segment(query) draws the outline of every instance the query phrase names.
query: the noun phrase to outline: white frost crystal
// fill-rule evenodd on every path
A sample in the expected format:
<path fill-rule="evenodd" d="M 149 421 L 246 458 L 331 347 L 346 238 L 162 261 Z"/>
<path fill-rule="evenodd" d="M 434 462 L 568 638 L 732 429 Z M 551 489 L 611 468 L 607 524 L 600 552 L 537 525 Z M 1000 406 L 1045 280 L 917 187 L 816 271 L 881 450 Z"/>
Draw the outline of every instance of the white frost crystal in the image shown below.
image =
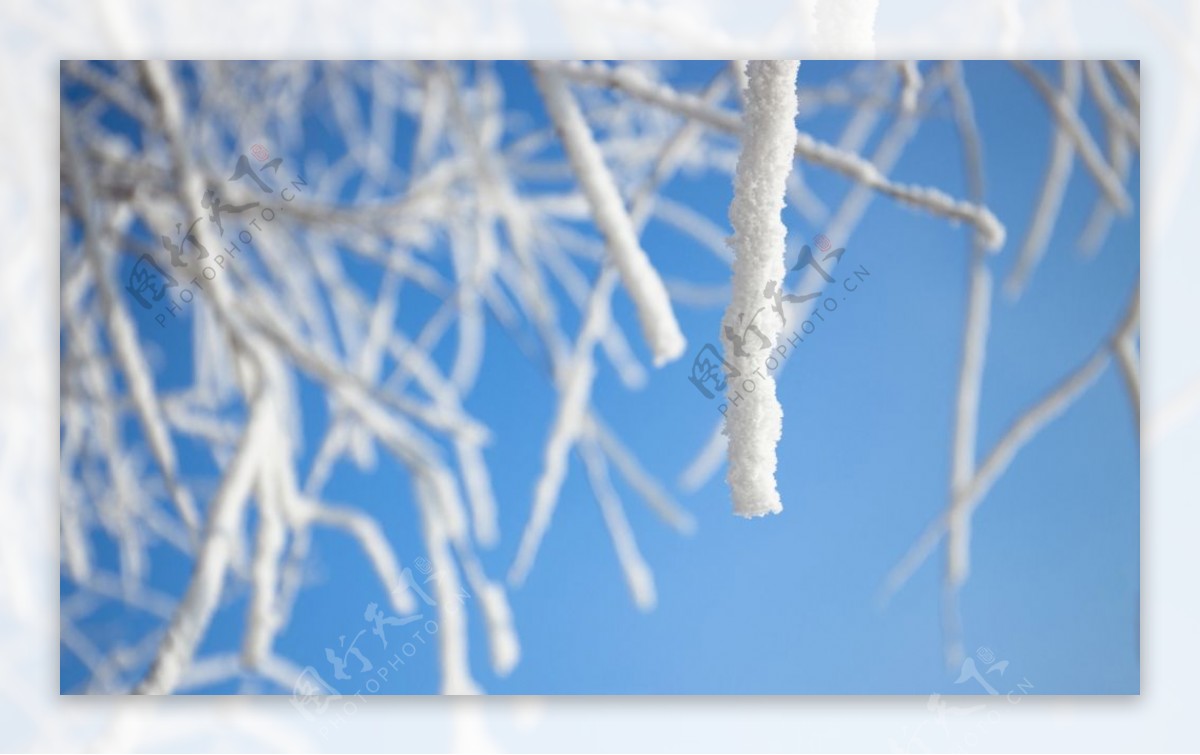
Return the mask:
<path fill-rule="evenodd" d="M 726 359 L 740 376 L 729 379 L 725 431 L 729 439 L 729 480 L 735 513 L 748 518 L 782 511 L 782 504 L 775 484 L 776 448 L 782 430 L 782 408 L 777 400 L 775 381 L 763 365 L 766 354 L 761 348 L 764 336 L 772 347 L 781 328 L 780 316 L 764 301 L 764 292 L 770 283 L 780 284 L 786 275 L 784 259 L 786 230 L 781 218 L 787 179 L 792 167 L 797 136 L 794 120 L 797 112 L 796 80 L 799 61 L 754 61 L 749 64 L 742 146 L 734 178 L 734 196 L 728 212 L 734 232 L 731 240 L 734 256 L 731 300 L 721 327 Z"/>

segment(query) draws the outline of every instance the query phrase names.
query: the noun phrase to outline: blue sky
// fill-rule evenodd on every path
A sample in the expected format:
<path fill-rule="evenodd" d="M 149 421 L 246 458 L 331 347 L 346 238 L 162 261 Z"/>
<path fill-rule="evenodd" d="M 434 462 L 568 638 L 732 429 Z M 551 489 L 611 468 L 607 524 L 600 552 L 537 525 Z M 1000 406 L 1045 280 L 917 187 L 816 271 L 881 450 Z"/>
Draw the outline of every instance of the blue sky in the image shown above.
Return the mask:
<path fill-rule="evenodd" d="M 953 402 L 966 293 L 968 230 L 878 198 L 845 246 L 842 273 L 861 266 L 871 273 L 790 357 L 777 387 L 785 415 L 777 478 L 785 509 L 780 516 L 748 521 L 732 516 L 723 471 L 693 495 L 677 490 L 676 479 L 709 437 L 718 411 L 688 383 L 691 357 L 707 341 L 716 342 L 721 310 L 677 308 L 690 347 L 684 359 L 653 372 L 646 388 L 630 393 L 602 360 L 595 395 L 602 414 L 640 459 L 697 518 L 697 531 L 686 537 L 666 527 L 620 479 L 615 481 L 641 548 L 657 579 L 658 606 L 646 614 L 633 605 L 579 458 L 573 457 L 554 520 L 526 584 L 509 592 L 523 657 L 509 678 L 496 678 L 489 670 L 479 613 L 471 608 L 472 668 L 487 691 L 500 694 L 733 693 L 974 693 L 943 663 L 940 596 L 944 554 L 940 549 L 883 608 L 875 601 L 887 573 L 947 501 Z M 967 653 L 984 646 L 1009 663 L 1001 692 L 1026 678 L 1033 693 L 1136 693 L 1139 688 L 1139 453 L 1135 419 L 1116 370 L 1110 367 L 1083 397 L 1028 444 L 988 495 L 974 520 L 971 575 L 960 596 Z M 1094 260 L 1077 253 L 1076 242 L 1098 193 L 1077 164 L 1048 252 L 1020 301 L 995 296 L 980 419 L 980 457 L 1015 417 L 1088 356 L 1120 319 L 1139 274 L 1138 182 L 1133 170 L 1134 215 L 1118 221 Z M 556 400 L 546 377 L 491 318 L 482 377 L 465 405 L 494 431 L 487 456 L 500 509 L 501 543 L 481 554 L 488 573 L 502 579 L 511 564 L 529 509 Z M 1039 192 L 1052 134 L 1045 106 L 1008 64 L 980 62 L 965 66 L 983 136 L 988 204 L 1009 230 L 1008 242 L 989 264 L 1000 281 L 1010 269 Z M 310 584 L 276 647 L 281 654 L 335 682 L 323 651 L 367 628 L 362 608 L 387 596 L 355 544 L 338 532 L 321 531 L 314 543 Z M 403 559 L 423 555 L 408 480 L 383 454 L 373 473 L 341 464 L 327 487 L 328 499 L 360 505 L 377 517 Z M 891 175 L 966 196 L 956 131 L 945 116 L 926 121 Z M 653 220 L 642 238 L 648 255 L 664 274 L 713 283 L 728 279 L 728 269 L 688 238 Z M 186 326 L 164 332 L 138 311 L 140 333 L 158 355 L 160 386 L 185 381 L 192 364 Z M 731 187 L 727 176 L 679 175 L 665 190 L 725 227 Z M 378 692 L 388 694 L 436 692 L 436 649 L 422 644 Z M 113 604 L 82 625 L 98 645 L 140 637 L 154 622 Z M 247 594 L 234 586 L 200 652 L 234 649 L 241 635 Z M 308 470 L 328 415 L 319 389 L 301 380 L 304 422 L 300 469 Z M 510 107 L 527 110 L 536 124 L 546 120 L 523 65 L 499 64 Z M 214 485 L 216 466 L 202 448 L 180 439 L 184 471 L 203 499 Z M 161 547 L 153 552 L 154 584 L 178 595 L 189 574 L 186 562 Z M 806 179 L 832 208 L 845 193 L 846 180 L 807 166 Z M 650 364 L 629 299 L 622 291 L 613 306 L 643 364 Z M 801 128 L 834 142 L 847 118 L 844 109 L 801 120 Z M 400 326 L 412 333 L 437 303 L 415 292 L 401 303 Z M 846 63 L 804 62 L 800 82 L 815 84 L 849 70 Z M 680 63 L 672 81 L 704 83 L 723 63 Z M 64 649 L 60 680 L 66 692 L 86 677 L 80 662 Z M 376 667 L 394 657 L 367 631 L 357 645 Z M 808 241 L 822 231 L 785 209 L 789 235 Z M 305 122 L 310 149 L 333 149 L 311 115 Z M 406 155 L 413 124 L 399 125 L 400 151 Z M 379 283 L 365 267 L 355 277 L 368 291 Z M 101 557 L 116 562 L 111 543 L 97 538 Z M 1083 112 L 1093 133 L 1103 133 L 1093 108 Z M 345 694 L 359 690 L 352 680 L 334 684 Z M 238 692 L 236 683 L 204 690 Z M 452 354 L 453 335 L 437 354 Z"/>

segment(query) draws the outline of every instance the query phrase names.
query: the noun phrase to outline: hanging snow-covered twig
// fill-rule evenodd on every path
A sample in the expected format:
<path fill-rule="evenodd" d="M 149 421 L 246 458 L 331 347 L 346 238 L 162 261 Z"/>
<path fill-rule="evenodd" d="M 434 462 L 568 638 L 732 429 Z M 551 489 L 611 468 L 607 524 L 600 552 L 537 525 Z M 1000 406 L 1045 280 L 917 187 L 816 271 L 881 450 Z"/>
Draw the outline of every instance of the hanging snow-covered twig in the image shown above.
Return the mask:
<path fill-rule="evenodd" d="M 689 466 L 680 474 L 679 485 L 687 491 L 695 491 L 705 484 L 719 469 L 726 459 L 728 439 L 723 432 L 723 422 L 717 420 L 707 441 Z M 841 239 L 850 237 L 876 193 L 869 185 L 860 183 L 855 185 L 829 220 L 825 235 Z M 870 160 L 881 177 L 886 177 L 899 159 L 910 139 L 916 134 L 916 118 L 904 117 L 896 120 L 883 136 Z M 928 109 L 951 71 L 944 65 L 938 67 L 929 77 L 922 91 L 922 109 Z M 821 285 L 820 273 L 810 267 L 791 289 L 797 293 L 808 292 Z M 795 317 L 808 317 L 815 300 L 796 303 Z M 826 262 L 826 274 L 836 268 L 837 259 Z M 777 376 L 786 369 L 788 361 L 784 360 L 773 373 Z M 973 238 L 982 245 L 982 237 L 976 233 Z"/>
<path fill-rule="evenodd" d="M 731 299 L 722 322 L 722 340 L 727 361 L 748 380 L 731 379 L 728 388 L 725 432 L 729 439 L 729 481 L 736 515 L 754 517 L 783 510 L 775 479 L 776 447 L 782 431 L 782 408 L 777 398 L 775 380 L 765 369 L 758 351 L 743 351 L 743 339 L 753 327 L 773 346 L 783 322 L 773 309 L 762 306 L 765 289 L 772 284 L 780 286 L 786 272 L 784 260 L 786 229 L 781 218 L 787 179 L 795 157 L 797 100 L 795 87 L 799 61 L 753 61 L 747 66 L 748 84 L 742 146 L 734 178 L 734 195 L 729 212 L 733 233 L 730 243 L 734 253 Z"/>

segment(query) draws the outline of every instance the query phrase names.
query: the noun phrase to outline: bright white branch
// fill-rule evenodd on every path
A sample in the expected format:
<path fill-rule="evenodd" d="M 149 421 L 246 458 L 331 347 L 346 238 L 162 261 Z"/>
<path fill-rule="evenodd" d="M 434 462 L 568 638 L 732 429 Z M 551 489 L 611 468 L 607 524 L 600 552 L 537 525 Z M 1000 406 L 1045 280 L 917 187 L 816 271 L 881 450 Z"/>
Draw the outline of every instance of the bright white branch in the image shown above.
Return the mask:
<path fill-rule="evenodd" d="M 441 693 L 448 695 L 477 695 L 481 691 L 470 672 L 468 645 L 468 631 L 464 605 L 465 599 L 451 548 L 451 534 L 445 528 L 443 522 L 444 503 L 436 501 L 442 494 L 425 480 L 418 479 L 416 485 L 418 506 L 421 516 L 425 544 L 434 572 L 434 593 L 438 608 L 438 636 L 442 678 Z"/>
<path fill-rule="evenodd" d="M 220 486 L 209 507 L 207 525 L 188 588 L 166 631 L 150 669 L 136 691 L 143 694 L 168 694 L 174 690 L 194 657 L 199 642 L 211 622 L 229 565 L 233 543 L 240 528 L 254 482 L 255 468 L 263 451 L 270 443 L 270 413 L 260 397 L 251 410 L 251 415 L 240 444 L 232 462 L 226 469 Z"/>
<path fill-rule="evenodd" d="M 722 322 L 722 340 L 726 359 L 740 374 L 752 377 L 744 382 L 754 387 L 744 390 L 743 380 L 729 380 L 725 429 L 729 440 L 729 480 L 735 513 L 746 518 L 781 512 L 782 505 L 775 481 L 776 447 L 782 431 L 782 408 L 777 398 L 773 376 L 764 372 L 758 343 L 751 343 L 749 353 L 742 348 L 751 328 L 759 330 L 773 347 L 782 323 L 776 311 L 763 305 L 764 291 L 771 285 L 781 285 L 786 271 L 784 261 L 786 229 L 781 219 L 787 180 L 794 158 L 797 72 L 799 61 L 752 61 L 748 66 L 748 89 L 742 147 L 734 179 L 734 195 L 729 212 L 733 233 L 731 243 L 734 253 L 731 300 Z"/>
<path fill-rule="evenodd" d="M 645 338 L 653 353 L 656 367 L 674 360 L 684 352 L 686 342 L 675 317 L 665 285 L 642 249 L 634 224 L 626 210 L 614 179 L 607 167 L 584 116 L 562 77 L 554 71 L 538 65 L 534 67 L 534 73 L 548 112 L 555 124 L 578 180 L 589 203 L 596 223 L 605 238 L 610 254 L 621 276 L 622 283 L 634 301 Z"/>

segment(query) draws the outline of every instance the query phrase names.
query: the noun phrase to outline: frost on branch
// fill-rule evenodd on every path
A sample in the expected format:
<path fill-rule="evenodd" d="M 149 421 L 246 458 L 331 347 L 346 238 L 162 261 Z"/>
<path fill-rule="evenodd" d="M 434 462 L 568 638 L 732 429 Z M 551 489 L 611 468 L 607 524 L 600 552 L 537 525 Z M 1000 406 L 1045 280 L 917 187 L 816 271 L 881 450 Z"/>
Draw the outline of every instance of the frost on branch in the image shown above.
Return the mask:
<path fill-rule="evenodd" d="M 170 693 L 240 679 L 291 689 L 297 671 L 278 643 L 311 579 L 314 540 L 333 530 L 358 548 L 398 617 L 424 610 L 408 584 L 418 555 L 437 567 L 439 688 L 449 694 L 481 691 L 470 664 L 471 614 L 479 614 L 492 670 L 503 677 L 517 667 L 522 651 L 506 589 L 486 571 L 476 549 L 500 543 L 498 500 L 487 463 L 492 431 L 464 408 L 481 374 L 494 321 L 541 374 L 558 408 L 521 553 L 529 565 L 558 498 L 572 451 L 581 450 L 607 535 L 637 607 L 648 611 L 655 603 L 654 579 L 619 497 L 617 478 L 667 526 L 687 534 L 695 522 L 619 435 L 592 400 L 593 379 L 606 359 L 627 387 L 647 381 L 624 327 L 608 314 L 620 284 L 629 292 L 656 364 L 678 357 L 686 347 L 664 284 L 638 239 L 666 185 L 684 165 L 718 164 L 703 147 L 725 137 L 667 116 L 642 120 L 640 104 L 600 118 L 553 79 L 543 87 L 552 122 L 520 118 L 490 64 L 174 64 L 67 64 L 64 77 L 85 92 L 83 104 L 64 98 L 62 148 L 64 214 L 62 456 L 64 596 L 63 647 L 88 666 L 84 691 Z M 255 217 L 253 251 L 231 245 L 239 228 L 199 221 L 181 259 L 166 258 L 156 243 L 180 222 L 208 216 L 207 189 L 221 187 L 220 204 L 245 208 L 264 198 L 249 182 L 229 178 L 241 159 L 276 186 L 305 173 L 273 220 Z M 91 612 L 112 602 L 154 613 L 155 624 L 133 647 L 93 648 L 84 628 Z M 180 281 L 204 286 L 188 302 L 143 313 L 126 272 L 143 254 Z M 388 461 L 408 483 L 369 501 L 331 501 L 327 487 L 335 472 L 368 473 Z M 237 648 L 203 651 L 233 591 L 246 591 L 244 631 Z M 174 597 L 148 587 L 164 548 L 190 565 L 190 579 Z M 159 329 L 193 358 L 168 387 L 160 374 L 162 355 L 145 334 Z M 301 379 L 311 386 L 327 420 L 313 439 L 301 436 L 313 406 L 296 395 Z M 309 150 L 296 113 L 308 112 L 329 134 L 329 153 Z M 417 552 L 402 553 L 384 525 L 393 519 L 421 535 Z M 405 323 L 409 298 L 437 303 L 428 319 Z M 732 89 L 724 71 L 705 88 L 707 100 L 720 103 Z M 224 253 L 226 265 L 212 277 L 198 249 Z M 416 122 L 412 144 L 395 144 L 398 123 Z M 109 122 L 132 123 L 138 144 Z M 573 341 L 566 336 L 576 315 L 585 323 Z M 567 156 L 552 151 L 556 124 Z M 94 543 L 112 538 L 116 557 Z M 458 591 L 469 589 L 474 599 L 460 606 Z M 268 151 L 286 166 L 273 174 Z M 579 232 L 581 219 L 600 235 Z"/>
<path fill-rule="evenodd" d="M 549 113 L 562 140 L 575 173 L 626 288 L 635 302 L 644 335 L 653 352 L 656 367 L 674 360 L 683 353 L 686 343 L 675 317 L 666 288 L 641 247 L 633 223 L 625 209 L 615 183 L 605 164 L 591 132 L 564 80 L 557 73 L 537 68 L 537 79 Z"/>
<path fill-rule="evenodd" d="M 633 443 L 597 397 L 609 375 L 624 389 L 679 377 L 638 362 L 638 341 L 660 365 L 685 349 L 676 313 L 719 318 L 737 334 L 748 318 L 774 339 L 774 310 L 760 307 L 766 283 L 783 278 L 784 197 L 804 223 L 849 240 L 873 201 L 915 209 L 915 223 L 963 225 L 967 259 L 963 338 L 951 454 L 954 476 L 944 509 L 887 583 L 894 590 L 944 538 L 949 546 L 946 602 L 969 576 L 973 514 L 1017 452 L 1113 365 L 1136 410 L 1139 391 L 1136 293 L 1122 324 L 1085 361 L 1013 422 L 998 444 L 976 460 L 989 323 L 999 318 L 991 281 L 1014 270 L 1003 225 L 986 204 L 980 139 L 960 65 L 865 62 L 823 84 L 800 80 L 801 122 L 818 113 L 849 117 L 841 135 L 795 130 L 797 63 L 710 65 L 708 81 L 679 85 L 665 64 L 541 63 L 511 69 L 540 94 L 549 118 L 524 111 L 494 66 L 484 63 L 71 64 L 62 77 L 81 97 L 62 104 L 61 454 L 62 648 L 88 668 L 82 692 L 186 692 L 233 680 L 290 689 L 299 666 L 282 645 L 317 564 L 318 538 L 344 538 L 362 555 L 367 579 L 399 617 L 426 610 L 407 580 L 418 557 L 437 564 L 439 690 L 457 694 L 482 690 L 471 642 L 483 643 L 496 676 L 515 670 L 523 651 L 506 590 L 479 549 L 518 545 L 508 575 L 513 586 L 537 579 L 537 554 L 557 511 L 595 503 L 595 537 L 607 540 L 634 606 L 650 611 L 661 596 L 633 503 L 679 534 L 693 532 L 696 520 L 664 484 L 656 446 Z M 311 180 L 247 255 L 216 277 L 168 332 L 188 356 L 166 381 L 157 325 L 126 292 L 125 272 L 180 221 L 208 214 L 202 202 L 207 186 L 225 186 L 235 207 L 262 198 L 249 183 L 227 180 L 240 155 L 258 141 Z M 1123 63 L 1090 63 L 1055 87 L 1037 66 L 1021 72 L 1047 105 L 1048 135 L 1079 158 L 1079 176 L 1101 188 L 1084 240 L 1095 251 L 1128 206 L 1140 141 L 1138 73 Z M 782 417 L 772 391 L 727 337 L 724 353 L 756 381 L 754 393 L 730 384 L 728 438 L 714 421 L 683 487 L 697 489 L 729 458 L 735 512 L 751 516 L 781 509 L 773 473 Z M 493 489 L 492 446 L 506 436 L 473 414 L 496 341 L 528 361 L 532 385 L 553 413 L 532 456 L 540 468 L 515 500 Z M 928 181 L 903 152 L 924 125 L 952 109 L 959 126 L 970 193 L 962 197 Z M 723 216 L 688 201 L 672 184 L 697 175 L 735 183 L 730 248 Z M 333 500 L 329 482 L 337 475 L 370 475 L 383 463 L 402 480 L 369 500 Z M 148 616 L 141 635 L 103 646 L 89 634 L 97 612 L 114 606 Z M 1061 204 L 1041 201 L 1040 225 L 1017 237 L 1038 241 L 1020 276 L 1033 279 Z M 244 594 L 244 632 L 228 647 L 208 650 L 231 602 Z M 189 579 L 171 595 L 153 587 L 162 552 L 187 564 Z M 874 1 L 846 4 L 859 43 L 868 44 Z M 330 135 L 329 151 L 310 150 L 298 113 L 307 113 Z M 198 278 L 203 266 L 189 254 L 180 268 L 161 262 L 183 282 Z M 195 233 L 209 251 L 230 245 L 207 221 Z M 592 501 L 563 498 L 574 473 L 590 488 Z M 663 227 L 687 241 L 675 249 L 651 244 Z M 1078 113 L 1093 101 L 1100 107 L 1102 135 Z M 521 531 L 500 531 L 514 507 L 528 517 Z M 846 188 L 840 199 L 808 176 L 820 173 Z M 817 18 L 834 18 L 843 8 L 819 0 Z M 404 547 L 388 537 L 397 527 L 417 534 Z M 636 321 L 628 327 L 620 290 L 628 291 Z M 432 304 L 428 317 L 412 317 L 413 299 Z M 712 265 L 709 281 L 691 273 Z M 811 279 L 788 287 L 805 294 Z"/>
<path fill-rule="evenodd" d="M 755 375 L 754 388 L 743 393 L 743 384 L 735 379 L 729 381 L 726 418 L 729 461 L 728 477 L 736 515 L 752 517 L 781 512 L 782 506 L 776 486 L 776 447 L 782 431 L 782 409 L 777 398 L 774 378 L 763 370 L 758 352 L 742 350 L 742 337 L 754 326 L 773 344 L 783 323 L 774 309 L 762 306 L 765 289 L 784 280 L 785 227 L 781 219 L 787 180 L 793 164 L 796 139 L 795 117 L 797 110 L 796 83 L 799 61 L 751 61 L 748 66 L 748 84 L 741 151 L 738 158 L 729 215 L 733 230 L 731 243 L 734 253 L 731 299 L 722 323 L 722 337 L 726 358 L 741 375 Z"/>

